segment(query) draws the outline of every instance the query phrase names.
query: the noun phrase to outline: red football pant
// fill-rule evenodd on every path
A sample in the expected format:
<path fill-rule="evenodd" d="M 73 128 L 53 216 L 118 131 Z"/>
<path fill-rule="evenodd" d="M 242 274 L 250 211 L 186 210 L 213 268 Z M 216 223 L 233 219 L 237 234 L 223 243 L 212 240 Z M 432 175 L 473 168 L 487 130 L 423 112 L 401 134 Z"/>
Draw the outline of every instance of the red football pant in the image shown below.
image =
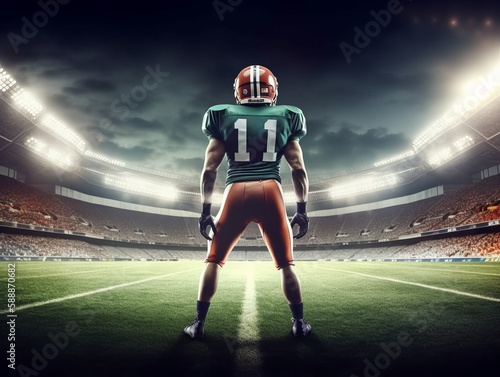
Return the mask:
<path fill-rule="evenodd" d="M 253 221 L 257 223 L 267 247 L 278 270 L 286 266 L 293 265 L 293 252 L 292 231 L 288 221 L 280 184 L 273 179 L 259 181 L 237 182 L 227 186 L 225 191 L 221 208 L 215 219 L 216 229 L 216 234 L 208 244 L 208 255 L 205 262 L 213 262 L 218 264 L 222 267 L 233 248 L 237 243 L 248 224 Z"/>

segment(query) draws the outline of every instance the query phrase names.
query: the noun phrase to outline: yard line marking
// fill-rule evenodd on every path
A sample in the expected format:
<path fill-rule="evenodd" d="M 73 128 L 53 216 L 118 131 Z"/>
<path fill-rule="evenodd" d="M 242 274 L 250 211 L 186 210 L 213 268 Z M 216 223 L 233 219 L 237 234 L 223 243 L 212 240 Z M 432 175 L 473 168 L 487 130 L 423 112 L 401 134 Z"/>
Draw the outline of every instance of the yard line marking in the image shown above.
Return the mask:
<path fill-rule="evenodd" d="M 238 344 L 235 351 L 236 367 L 234 375 L 240 377 L 244 377 L 249 376 L 256 377 L 261 375 L 260 366 L 262 362 L 260 352 L 258 348 L 258 342 L 260 339 L 258 328 L 258 314 L 256 302 L 256 290 L 254 272 L 254 267 L 253 263 L 247 263 L 247 276 L 245 293 L 237 338 Z"/>
<path fill-rule="evenodd" d="M 104 271 L 115 270 L 120 270 L 125 269 L 136 268 L 136 266 L 126 266 L 128 267 L 115 268 L 101 269 L 97 269 L 82 271 L 70 272 L 64 273 L 50 274 L 44 275 L 26 276 L 22 276 L 20 279 L 25 280 L 23 279 L 38 278 L 42 278 L 56 276 L 72 275 L 75 274 L 88 273 Z M 2 278 L 3 280 L 7 280 L 9 278 Z M 19 280 L 19 276 L 18 279 Z"/>
<path fill-rule="evenodd" d="M 500 274 L 495 273 L 491 273 L 477 272 L 460 270 L 454 269 L 436 268 L 416 267 L 410 267 L 398 266 L 398 268 L 412 269 L 415 270 L 429 270 L 447 272 L 452 272 L 450 273 L 456 272 L 468 274 L 484 275 L 493 276 L 499 276 L 500 278 Z M 388 266 L 383 266 L 386 267 Z"/>
<path fill-rule="evenodd" d="M 438 287 L 425 284 L 412 282 L 396 279 L 366 274 L 357 272 L 349 271 L 338 269 L 325 268 L 319 267 L 321 269 L 341 272 L 363 276 L 372 278 L 376 279 L 389 281 L 403 284 L 412 285 L 425 288 L 447 292 L 470 297 L 496 302 L 500 302 L 500 298 L 496 298 L 487 296 L 460 291 L 446 288 Z"/>
<path fill-rule="evenodd" d="M 483 275 L 494 276 L 500 276 L 500 274 L 494 274 L 490 272 L 476 272 L 472 271 L 456 270 L 455 269 L 451 270 L 446 270 L 441 268 L 437 268 L 417 267 L 400 267 L 403 268 L 409 268 L 415 270 L 426 270 L 435 271 L 454 272 L 459 272 L 465 274 Z"/>
<path fill-rule="evenodd" d="M 500 264 L 496 263 L 496 265 L 490 265 L 485 263 L 495 263 L 493 262 L 427 262 L 405 261 L 388 262 L 386 261 L 372 261 L 366 264 L 375 265 L 375 264 L 379 265 L 392 264 L 396 265 L 409 264 L 413 264 L 417 265 L 419 264 L 446 265 L 452 268 L 483 268 L 481 269 L 487 268 L 491 268 L 498 269 L 500 266 Z M 471 263 L 477 263 L 475 264 L 469 264 Z"/>
<path fill-rule="evenodd" d="M 456 267 L 464 267 L 468 268 L 472 267 L 487 268 L 493 268 L 498 269 L 499 266 L 497 265 L 483 265 L 484 262 L 447 262 L 450 263 L 454 263 L 450 265 Z M 469 264 L 467 263 L 480 263 L 475 265 Z"/>
<path fill-rule="evenodd" d="M 48 271 L 52 270 L 59 271 L 63 270 L 70 271 L 73 269 L 71 268 L 60 268 L 61 264 L 57 265 L 59 263 L 66 263 L 68 262 L 50 261 L 21 261 L 15 260 L 17 261 L 10 261 L 10 262 L 18 264 L 17 269 L 23 272 L 28 272 L 38 270 L 43 270 Z M 78 263 L 87 264 L 91 263 L 95 266 L 100 265 L 104 266 L 111 261 L 95 261 L 91 262 L 83 261 L 78 261 Z M 24 263 L 40 263 L 44 267 L 25 267 Z M 110 263 L 114 263 L 117 261 L 113 261 Z M 132 262 L 131 260 L 127 262 Z"/>
<path fill-rule="evenodd" d="M 24 271 L 43 270 L 51 269 L 46 265 L 43 267 L 30 268 L 26 267 L 26 268 L 23 266 L 22 269 Z M 17 269 L 19 269 L 19 266 L 23 265 L 21 264 L 22 261 L 12 261 L 17 264 L 18 264 Z M 54 267 L 58 267 L 56 266 L 54 265 Z M 38 260 L 37 262 L 39 262 Z M 10 264 L 10 261 L 9 262 Z"/>
<path fill-rule="evenodd" d="M 261 339 L 258 333 L 257 320 L 256 291 L 253 264 L 249 263 L 247 270 L 247 279 L 246 283 L 245 296 L 243 304 L 242 313 L 240 320 L 240 324 L 238 332 L 238 339 L 245 341 L 253 341 Z"/>
<path fill-rule="evenodd" d="M 129 286 L 143 283 L 167 277 L 192 271 L 200 269 L 198 268 L 192 268 L 194 269 L 185 270 L 163 275 L 148 278 L 135 281 L 107 287 L 85 292 L 66 296 L 54 299 L 17 306 L 16 305 L 15 312 L 22 310 L 41 306 L 60 302 L 83 297 L 99 293 L 101 293 L 120 288 L 128 287 Z M 0 314 L 5 314 L 9 312 L 9 310 L 1 310 Z"/>

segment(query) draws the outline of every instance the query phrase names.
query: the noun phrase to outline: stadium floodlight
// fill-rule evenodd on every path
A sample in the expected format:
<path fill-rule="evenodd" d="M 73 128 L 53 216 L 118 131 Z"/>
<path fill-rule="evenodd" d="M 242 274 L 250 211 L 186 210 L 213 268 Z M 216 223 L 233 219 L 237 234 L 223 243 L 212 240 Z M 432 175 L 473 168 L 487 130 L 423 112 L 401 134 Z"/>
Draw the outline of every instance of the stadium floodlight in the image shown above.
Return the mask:
<path fill-rule="evenodd" d="M 107 173 L 97 170 L 93 169 L 84 167 L 82 167 L 82 171 L 84 171 L 88 172 L 92 174 L 103 176 L 108 176 L 111 174 Z"/>
<path fill-rule="evenodd" d="M 417 136 L 413 142 L 413 147 L 415 151 L 419 150 L 423 147 L 437 134 L 437 130 L 433 127 L 435 126 L 433 125 L 424 130 L 421 134 Z"/>
<path fill-rule="evenodd" d="M 45 143 L 34 137 L 30 137 L 25 141 L 25 145 L 35 152 L 42 152 L 46 147 L 46 143 Z"/>
<path fill-rule="evenodd" d="M 397 161 L 402 160 L 404 159 L 412 156 L 416 154 L 415 153 L 412 149 L 408 151 L 388 159 L 384 160 L 374 163 L 375 168 L 376 167 L 379 167 L 385 165 L 390 164 Z"/>
<path fill-rule="evenodd" d="M 120 177 L 112 175 L 105 176 L 103 181 L 106 186 L 110 186 L 126 192 L 130 192 L 162 199 L 173 200 L 177 198 L 178 192 L 174 187 L 165 184 L 161 184 L 145 178 L 141 178 L 137 176 Z"/>
<path fill-rule="evenodd" d="M 462 151 L 466 149 L 470 146 L 474 144 L 474 142 L 473 138 L 468 135 L 465 135 L 465 136 L 455 141 L 453 144 L 456 148 L 458 151 Z"/>
<path fill-rule="evenodd" d="M 125 167 L 125 163 L 99 154 L 91 151 L 92 150 L 86 150 L 84 155 L 93 159 L 97 160 L 113 165 L 121 167 Z"/>
<path fill-rule="evenodd" d="M 437 150 L 432 151 L 428 156 L 428 162 L 431 166 L 436 167 L 441 165 L 445 163 L 450 160 L 461 152 L 465 150 L 475 143 L 474 139 L 470 136 L 466 134 L 449 145 Z"/>
<path fill-rule="evenodd" d="M 44 108 L 42 104 L 29 92 L 20 87 L 18 87 L 11 95 L 12 100 L 17 107 L 31 115 L 34 120 L 40 113 Z"/>
<path fill-rule="evenodd" d="M 449 110 L 440 118 L 423 131 L 422 133 L 415 138 L 413 145 L 415 152 L 427 145 L 436 137 L 446 131 L 454 127 L 466 119 L 490 100 L 490 99 L 499 94 L 500 88 L 500 65 L 497 64 L 489 74 L 478 77 L 474 81 L 469 81 L 465 91 L 461 94 L 461 98 L 449 108 Z"/>
<path fill-rule="evenodd" d="M 14 86 L 16 84 L 16 80 L 15 80 L 2 68 L 0 68 L 0 91 L 4 93 Z"/>
<path fill-rule="evenodd" d="M 366 176 L 355 179 L 346 183 L 341 183 L 332 187 L 330 190 L 330 197 L 336 199 L 353 196 L 376 191 L 395 186 L 400 182 L 400 180 L 397 173 L 390 173 L 379 176 Z"/>
<path fill-rule="evenodd" d="M 55 117 L 54 115 L 48 114 L 41 120 L 40 125 L 47 129 L 57 136 L 68 142 L 77 148 L 80 152 L 84 152 L 86 145 L 85 141 L 74 131 L 69 127 Z"/>
<path fill-rule="evenodd" d="M 413 147 L 415 152 L 419 150 L 428 144 L 433 140 L 439 135 L 452 128 L 460 123 L 460 119 L 457 115 L 454 110 L 449 110 L 440 118 L 427 128 L 419 135 L 415 139 L 413 143 Z"/>
<path fill-rule="evenodd" d="M 453 157 L 453 155 L 451 147 L 446 147 L 434 153 L 433 153 L 429 156 L 428 163 L 432 166 L 436 167 L 443 164 L 448 161 Z"/>
<path fill-rule="evenodd" d="M 73 168 L 76 164 L 74 157 L 70 151 L 64 151 L 54 147 L 49 146 L 46 142 L 34 137 L 29 137 L 24 144 L 31 150 L 47 160 L 53 164 L 67 170 Z"/>
<path fill-rule="evenodd" d="M 70 153 L 65 152 L 49 147 L 49 148 L 46 153 L 46 158 L 50 161 L 56 165 L 61 167 L 67 170 L 75 166 L 75 162 L 73 158 Z"/>

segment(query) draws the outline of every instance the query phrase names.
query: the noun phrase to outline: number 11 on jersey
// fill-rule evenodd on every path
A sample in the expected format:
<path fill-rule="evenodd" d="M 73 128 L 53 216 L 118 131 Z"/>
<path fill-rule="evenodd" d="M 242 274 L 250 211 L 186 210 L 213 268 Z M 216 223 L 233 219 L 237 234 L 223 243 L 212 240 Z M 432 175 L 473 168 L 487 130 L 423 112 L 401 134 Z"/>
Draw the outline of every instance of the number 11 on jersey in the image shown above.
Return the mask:
<path fill-rule="evenodd" d="M 246 161 L 250 161 L 250 155 L 247 151 L 247 119 L 237 119 L 233 127 L 238 131 L 238 150 L 235 154 L 234 160 L 240 162 Z M 262 161 L 276 161 L 277 155 L 275 151 L 276 138 L 277 126 L 277 119 L 268 119 L 264 124 L 264 129 L 268 131 L 267 134 L 267 139 L 266 152 L 263 153 Z"/>

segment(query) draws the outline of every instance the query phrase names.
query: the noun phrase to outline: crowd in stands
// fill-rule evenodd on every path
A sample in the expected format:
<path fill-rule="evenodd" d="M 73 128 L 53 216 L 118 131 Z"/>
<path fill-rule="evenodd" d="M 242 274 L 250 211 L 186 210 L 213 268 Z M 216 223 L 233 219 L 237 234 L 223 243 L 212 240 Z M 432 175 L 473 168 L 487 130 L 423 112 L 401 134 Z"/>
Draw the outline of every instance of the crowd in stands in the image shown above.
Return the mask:
<path fill-rule="evenodd" d="M 102 247 L 96 246 L 82 241 L 65 239 L 60 239 L 49 237 L 42 237 L 4 233 L 0 233 L 0 255 L 10 256 L 29 257 L 37 256 L 41 257 L 52 256 L 71 258 L 90 258 L 90 257 L 103 259 L 107 257 Z"/>
<path fill-rule="evenodd" d="M 404 205 L 389 207 L 372 211 L 366 211 L 337 216 L 317 217 L 311 217 L 310 233 L 296 243 L 300 245 L 312 245 L 316 244 L 370 241 L 385 239 L 393 239 L 403 236 L 435 230 L 455 227 L 463 225 L 500 220 L 500 176 L 498 175 L 483 180 L 479 182 L 442 195 Z"/>
<path fill-rule="evenodd" d="M 167 216 L 121 209 L 88 203 L 46 192 L 4 176 L 0 176 L 0 221 L 26 224 L 32 227 L 59 229 L 128 242 L 193 247 L 204 247 L 207 241 L 198 233 L 198 218 Z M 500 220 L 500 174 L 442 195 L 408 204 L 335 216 L 315 217 L 311 215 L 309 232 L 301 240 L 293 240 L 297 246 L 332 245 L 342 245 L 347 243 L 393 239 L 418 233 L 470 224 Z M 54 251 L 47 251 L 43 241 L 25 241 L 24 236 L 4 235 L 0 238 L 3 255 L 42 255 L 56 254 L 60 256 L 93 255 L 104 258 L 115 257 L 120 254 L 115 247 L 110 253 L 104 248 L 97 248 L 82 241 L 69 241 L 52 239 L 48 243 Z M 465 254 L 467 248 L 472 255 L 500 253 L 500 233 L 474 238 L 465 246 L 462 241 L 466 238 L 444 239 L 449 245 L 441 244 L 439 253 L 443 255 Z M 137 259 L 152 259 L 173 258 L 174 254 L 160 250 L 146 252 L 140 247 L 137 252 L 128 248 L 121 257 Z M 238 246 L 265 246 L 264 241 L 256 224 L 251 224 L 242 236 Z M 15 247 L 18 242 L 24 246 Z"/>
<path fill-rule="evenodd" d="M 86 258 L 105 260 L 203 260 L 206 256 L 206 251 L 202 249 L 193 250 L 187 249 L 174 250 L 167 247 L 162 248 L 158 247 L 153 248 L 126 246 L 97 245 L 78 240 L 0 233 L 0 255 L 8 257 L 19 257 L 23 258 L 38 257 Z M 408 245 L 396 245 L 381 247 L 337 248 L 321 246 L 311 250 L 295 250 L 294 255 L 295 260 L 391 259 L 400 258 L 449 258 L 496 257 L 500 256 L 500 233 L 473 235 L 421 241 L 417 243 Z M 236 249 L 230 255 L 227 261 L 239 261 L 243 260 L 256 261 L 272 261 L 271 256 L 267 250 L 244 250 Z"/>
<path fill-rule="evenodd" d="M 14 179 L 3 176 L 0 176 L 0 221 L 16 222 L 49 228 L 83 231 L 87 228 L 83 226 L 76 220 L 76 213 L 64 204 L 57 195 L 49 193 L 43 191 L 24 184 Z"/>
<path fill-rule="evenodd" d="M 171 216 L 163 216 L 134 211 L 130 211 L 88 203 L 45 192 L 7 177 L 0 175 L 0 221 L 13 222 L 46 228 L 68 230 L 78 232 L 103 236 L 118 240 L 167 243 L 172 244 L 197 246 L 204 244 L 204 239 L 197 230 L 197 218 L 182 218 Z"/>

